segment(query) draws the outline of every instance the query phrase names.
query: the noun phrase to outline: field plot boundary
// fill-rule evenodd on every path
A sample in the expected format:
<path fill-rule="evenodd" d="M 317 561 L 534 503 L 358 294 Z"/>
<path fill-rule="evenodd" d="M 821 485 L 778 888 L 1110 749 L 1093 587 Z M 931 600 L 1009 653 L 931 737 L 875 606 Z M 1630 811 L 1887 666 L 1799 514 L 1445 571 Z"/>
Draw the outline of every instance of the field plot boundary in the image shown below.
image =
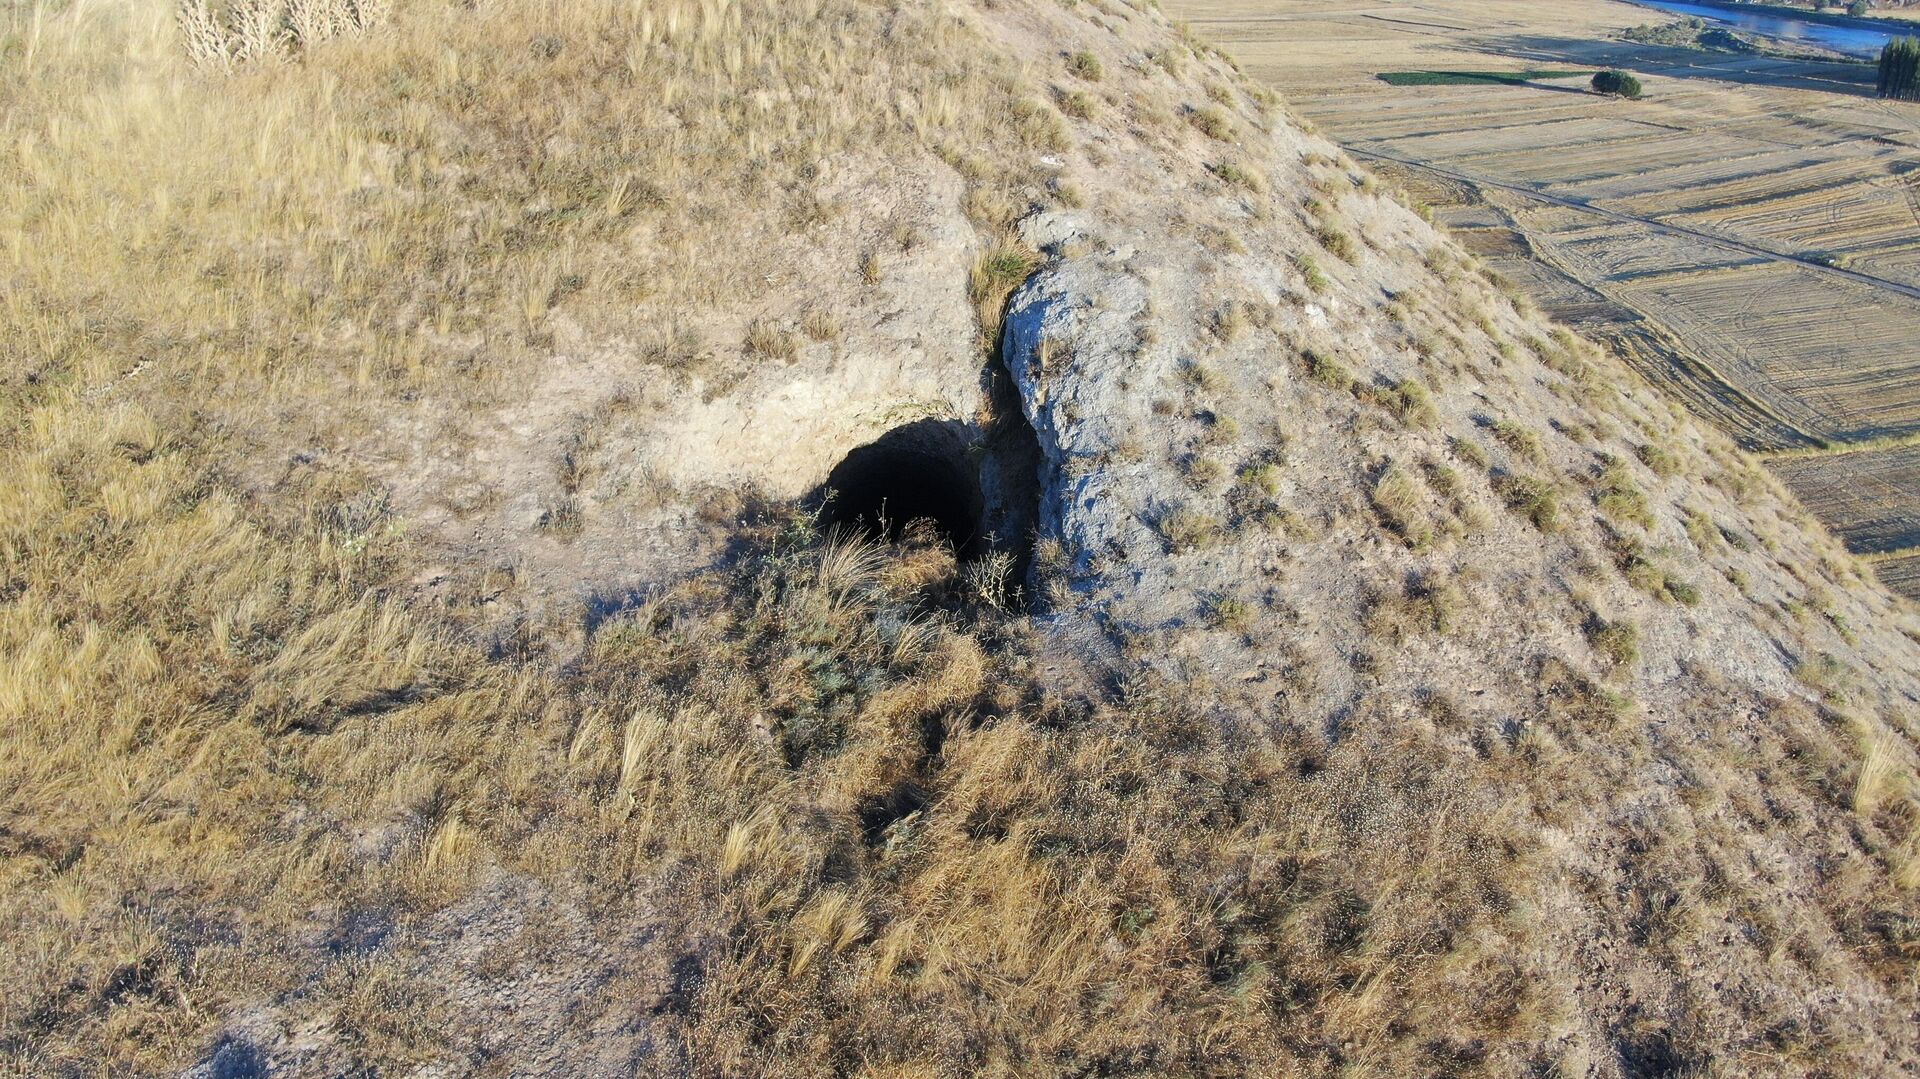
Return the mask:
<path fill-rule="evenodd" d="M 1756 451 L 1756 455 L 1767 461 L 1850 456 L 1905 448 L 1920 445 L 1920 431 L 1851 442 L 1831 442 L 1823 445 L 1773 450 Z"/>

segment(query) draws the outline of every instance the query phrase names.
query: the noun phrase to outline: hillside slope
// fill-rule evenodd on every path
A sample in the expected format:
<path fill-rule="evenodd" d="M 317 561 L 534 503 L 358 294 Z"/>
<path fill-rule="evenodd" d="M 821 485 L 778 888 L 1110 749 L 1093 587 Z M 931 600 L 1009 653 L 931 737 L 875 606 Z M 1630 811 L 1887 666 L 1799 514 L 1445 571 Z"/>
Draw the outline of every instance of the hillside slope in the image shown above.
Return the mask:
<path fill-rule="evenodd" d="M 1896 1075 L 1920 1067 L 1920 781 L 1915 780 L 1920 626 L 1761 470 L 1607 356 L 1553 326 L 1217 54 L 1146 7 L 1116 1 L 661 0 L 466 6 L 422 0 L 385 11 L 348 5 L 327 34 L 274 43 L 212 13 L 196 67 L 167 5 L 10 9 L 0 94 L 1 249 L 0 416 L 0 1059 L 18 1074 L 1161 1075 Z M 866 497 L 923 506 L 953 533 L 822 534 Z"/>

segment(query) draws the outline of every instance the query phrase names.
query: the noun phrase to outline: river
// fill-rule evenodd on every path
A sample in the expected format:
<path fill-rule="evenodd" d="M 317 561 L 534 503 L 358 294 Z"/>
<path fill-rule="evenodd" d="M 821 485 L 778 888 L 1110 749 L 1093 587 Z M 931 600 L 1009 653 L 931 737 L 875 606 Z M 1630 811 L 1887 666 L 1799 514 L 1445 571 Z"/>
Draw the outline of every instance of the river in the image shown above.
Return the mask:
<path fill-rule="evenodd" d="M 1818 46 L 1860 57 L 1877 58 L 1882 47 L 1896 34 L 1869 28 L 1808 21 L 1771 12 L 1749 12 L 1738 8 L 1683 2 L 1679 0 L 1631 0 L 1636 4 L 1675 14 L 1697 17 L 1715 24 L 1750 33 Z"/>

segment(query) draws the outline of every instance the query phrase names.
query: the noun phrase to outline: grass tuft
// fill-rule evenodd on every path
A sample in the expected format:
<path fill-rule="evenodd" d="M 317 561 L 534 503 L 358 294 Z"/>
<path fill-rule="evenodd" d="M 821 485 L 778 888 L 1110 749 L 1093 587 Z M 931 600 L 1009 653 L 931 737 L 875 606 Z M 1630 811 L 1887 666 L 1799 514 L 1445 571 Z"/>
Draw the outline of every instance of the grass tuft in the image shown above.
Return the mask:
<path fill-rule="evenodd" d="M 998 327 L 1008 296 L 1043 263 L 1040 254 L 1014 240 L 1000 240 L 978 255 L 969 273 L 969 288 L 982 328 Z"/>
<path fill-rule="evenodd" d="M 1507 474 L 1496 477 L 1494 483 L 1496 492 L 1508 508 L 1526 519 L 1542 532 L 1556 532 L 1560 526 L 1560 507 L 1557 487 L 1549 481 L 1536 477 Z"/>

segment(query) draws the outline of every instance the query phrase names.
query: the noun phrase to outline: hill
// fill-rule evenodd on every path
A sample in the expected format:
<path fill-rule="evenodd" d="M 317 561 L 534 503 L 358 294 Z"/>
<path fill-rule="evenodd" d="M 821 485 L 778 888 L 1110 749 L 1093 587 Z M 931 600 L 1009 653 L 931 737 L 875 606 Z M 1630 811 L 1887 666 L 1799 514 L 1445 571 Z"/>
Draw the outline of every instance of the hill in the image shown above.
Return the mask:
<path fill-rule="evenodd" d="M 842 1074 L 1873 1075 L 1914 1068 L 1920 830 L 1914 739 L 1920 624 L 1748 457 L 1600 350 L 1555 326 L 1226 60 L 1143 3 L 569 0 L 397 5 L 94 6 L 11 8 L 0 100 L 6 300 L 0 309 L 0 533 L 0 1058 L 20 1074 Z M 883 505 L 935 524 L 836 529 Z"/>

